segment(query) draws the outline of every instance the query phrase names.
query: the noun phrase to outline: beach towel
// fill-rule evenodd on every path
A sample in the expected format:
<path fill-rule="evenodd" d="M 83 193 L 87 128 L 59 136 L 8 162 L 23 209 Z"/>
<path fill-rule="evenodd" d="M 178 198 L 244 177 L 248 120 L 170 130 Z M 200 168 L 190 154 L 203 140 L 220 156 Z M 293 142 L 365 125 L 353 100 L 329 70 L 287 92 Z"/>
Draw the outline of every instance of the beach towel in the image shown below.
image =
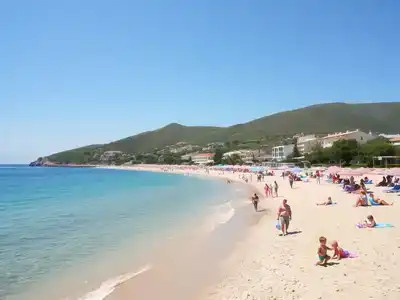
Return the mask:
<path fill-rule="evenodd" d="M 353 258 L 357 258 L 358 256 L 358 254 L 354 252 L 346 250 L 344 250 L 344 255 L 346 255 L 342 258 L 346 258 L 348 259 Z"/>
<path fill-rule="evenodd" d="M 367 180 L 369 181 L 365 181 L 364 184 L 373 184 L 372 180 Z"/>
<path fill-rule="evenodd" d="M 374 227 L 365 227 L 361 224 L 357 224 L 356 226 L 361 229 L 364 228 L 390 228 L 395 227 L 392 224 L 388 223 L 376 223 L 376 226 Z"/>

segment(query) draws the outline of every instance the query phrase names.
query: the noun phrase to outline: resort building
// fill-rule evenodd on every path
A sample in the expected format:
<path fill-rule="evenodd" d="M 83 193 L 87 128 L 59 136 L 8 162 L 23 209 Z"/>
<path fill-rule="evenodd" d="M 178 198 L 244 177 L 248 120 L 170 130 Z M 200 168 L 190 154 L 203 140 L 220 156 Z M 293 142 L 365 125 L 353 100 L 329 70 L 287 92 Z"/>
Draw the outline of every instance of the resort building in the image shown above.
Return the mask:
<path fill-rule="evenodd" d="M 396 137 L 394 137 L 389 140 L 390 143 L 394 146 L 400 146 L 400 136 Z"/>
<path fill-rule="evenodd" d="M 297 137 L 297 146 L 300 153 L 303 154 L 312 152 L 315 146 L 319 143 L 319 140 L 314 133 L 310 135 L 300 136 Z"/>
<path fill-rule="evenodd" d="M 183 160 L 187 160 L 191 159 L 193 163 L 198 164 L 212 164 L 214 163 L 213 158 L 214 158 L 214 154 L 212 153 L 192 153 L 190 154 L 189 154 L 181 156 L 182 161 Z"/>
<path fill-rule="evenodd" d="M 277 161 L 281 161 L 286 159 L 287 157 L 293 153 L 294 145 L 292 144 L 288 145 L 284 145 L 276 146 L 272 148 L 272 156 L 273 160 Z"/>
<path fill-rule="evenodd" d="M 357 142 L 361 144 L 365 143 L 370 140 L 371 140 L 377 137 L 370 132 L 371 133 L 366 133 L 361 131 L 357 129 L 358 130 L 342 132 L 330 134 L 321 138 L 320 137 L 320 142 L 323 148 L 327 148 L 332 147 L 333 143 L 340 140 L 349 140 L 353 139 L 357 141 Z"/>

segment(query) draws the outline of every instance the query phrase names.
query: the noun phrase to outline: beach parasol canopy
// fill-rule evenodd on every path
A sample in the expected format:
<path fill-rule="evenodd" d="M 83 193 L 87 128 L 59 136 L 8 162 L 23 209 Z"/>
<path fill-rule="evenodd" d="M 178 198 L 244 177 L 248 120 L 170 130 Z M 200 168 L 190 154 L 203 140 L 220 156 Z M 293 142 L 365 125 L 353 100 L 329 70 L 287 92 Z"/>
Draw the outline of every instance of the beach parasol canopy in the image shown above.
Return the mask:
<path fill-rule="evenodd" d="M 336 173 L 342 171 L 342 169 L 340 167 L 336 166 L 332 166 L 328 168 L 327 171 L 329 173 Z"/>
<path fill-rule="evenodd" d="M 298 167 L 294 167 L 289 170 L 294 173 L 298 173 L 303 172 L 303 169 Z"/>
<path fill-rule="evenodd" d="M 340 175 L 347 176 L 362 176 L 363 174 L 363 172 L 358 172 L 358 171 L 353 169 L 345 168 L 346 169 L 342 169 L 338 172 L 336 172 Z"/>

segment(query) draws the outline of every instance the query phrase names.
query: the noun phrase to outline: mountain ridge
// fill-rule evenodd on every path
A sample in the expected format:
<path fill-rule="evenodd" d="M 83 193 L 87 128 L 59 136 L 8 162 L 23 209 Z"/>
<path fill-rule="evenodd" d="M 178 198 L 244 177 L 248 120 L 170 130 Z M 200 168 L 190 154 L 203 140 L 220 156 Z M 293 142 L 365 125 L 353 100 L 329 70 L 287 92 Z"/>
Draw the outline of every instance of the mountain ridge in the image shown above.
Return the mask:
<path fill-rule="evenodd" d="M 355 129 L 359 129 L 366 132 L 370 131 L 387 133 L 400 132 L 400 102 L 361 103 L 353 104 L 341 102 L 317 104 L 287 111 L 279 112 L 239 124 L 235 124 L 227 127 L 207 126 L 188 126 L 173 122 L 155 130 L 147 131 L 102 145 L 98 148 L 103 151 L 114 150 L 129 153 L 139 153 L 148 152 L 181 142 L 186 142 L 199 145 L 215 142 L 239 141 L 260 139 L 269 136 L 281 136 L 302 133 L 327 133 Z M 75 152 L 75 156 L 79 156 L 78 152 L 93 151 L 93 144 L 90 149 L 83 147 L 52 154 L 46 158 L 55 161 L 62 161 L 68 153 Z"/>

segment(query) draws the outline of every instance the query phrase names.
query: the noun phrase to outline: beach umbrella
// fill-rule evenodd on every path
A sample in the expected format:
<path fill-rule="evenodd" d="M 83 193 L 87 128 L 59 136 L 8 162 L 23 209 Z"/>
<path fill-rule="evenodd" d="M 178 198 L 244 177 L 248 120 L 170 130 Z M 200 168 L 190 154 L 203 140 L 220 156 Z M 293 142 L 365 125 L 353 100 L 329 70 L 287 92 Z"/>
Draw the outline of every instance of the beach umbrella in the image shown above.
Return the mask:
<path fill-rule="evenodd" d="M 363 174 L 363 172 L 357 172 L 359 171 L 352 169 L 350 169 L 346 168 L 348 169 L 343 169 L 336 173 L 340 174 L 338 175 L 349 176 L 362 176 Z"/>
<path fill-rule="evenodd" d="M 303 169 L 298 167 L 294 167 L 289 170 L 294 173 L 298 173 L 303 172 Z"/>
<path fill-rule="evenodd" d="M 328 168 L 327 171 L 329 173 L 333 173 L 333 174 L 338 172 L 343 170 L 339 167 L 337 166 L 332 166 Z"/>

